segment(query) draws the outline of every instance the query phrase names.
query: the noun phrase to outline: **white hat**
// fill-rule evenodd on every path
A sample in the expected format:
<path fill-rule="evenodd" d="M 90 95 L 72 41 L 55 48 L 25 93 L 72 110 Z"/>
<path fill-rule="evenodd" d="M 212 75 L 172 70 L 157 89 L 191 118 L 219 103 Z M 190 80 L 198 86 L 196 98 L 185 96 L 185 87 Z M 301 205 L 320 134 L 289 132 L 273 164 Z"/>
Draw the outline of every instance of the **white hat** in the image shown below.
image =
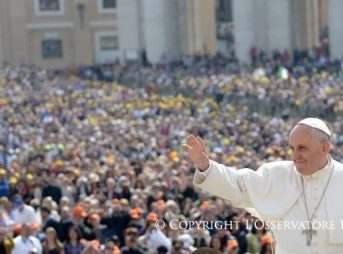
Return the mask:
<path fill-rule="evenodd" d="M 317 118 L 306 118 L 297 123 L 300 124 L 306 125 L 308 126 L 322 131 L 328 135 L 330 137 L 331 137 L 331 133 L 329 129 L 325 123 L 321 119 Z"/>

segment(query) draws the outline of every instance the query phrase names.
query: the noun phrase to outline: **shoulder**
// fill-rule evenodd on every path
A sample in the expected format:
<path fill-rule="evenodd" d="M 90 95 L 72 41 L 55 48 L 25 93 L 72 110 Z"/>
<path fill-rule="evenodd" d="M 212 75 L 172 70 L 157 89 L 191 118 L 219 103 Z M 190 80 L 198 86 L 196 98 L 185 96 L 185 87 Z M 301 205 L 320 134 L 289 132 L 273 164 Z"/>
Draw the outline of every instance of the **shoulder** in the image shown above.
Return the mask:
<path fill-rule="evenodd" d="M 263 170 L 274 171 L 278 170 L 279 171 L 288 172 L 292 172 L 294 169 L 294 165 L 293 161 L 272 161 L 274 162 L 269 162 L 264 164 L 260 166 L 258 170 Z"/>
<path fill-rule="evenodd" d="M 263 164 L 264 165 L 268 167 L 285 167 L 289 168 L 294 166 L 294 162 L 289 160 L 281 160 L 277 161 L 274 161 Z"/>
<path fill-rule="evenodd" d="M 272 161 L 274 162 L 269 162 L 261 165 L 256 172 L 259 174 L 269 178 L 270 177 L 275 178 L 273 177 L 280 178 L 284 177 L 288 178 L 292 176 L 293 176 L 296 171 L 294 169 L 294 165 L 293 161 Z"/>
<path fill-rule="evenodd" d="M 335 167 L 341 168 L 342 170 L 343 166 L 343 163 L 339 161 L 333 159 L 333 160 Z"/>
<path fill-rule="evenodd" d="M 24 207 L 25 210 L 33 212 L 32 211 L 34 212 L 35 211 L 33 207 L 29 205 L 25 204 Z"/>
<path fill-rule="evenodd" d="M 343 163 L 339 162 L 340 161 L 333 160 L 334 165 L 335 173 L 338 173 L 343 175 Z"/>
<path fill-rule="evenodd" d="M 38 238 L 34 236 L 30 236 L 30 238 L 29 238 L 33 243 L 37 244 L 41 244 Z"/>

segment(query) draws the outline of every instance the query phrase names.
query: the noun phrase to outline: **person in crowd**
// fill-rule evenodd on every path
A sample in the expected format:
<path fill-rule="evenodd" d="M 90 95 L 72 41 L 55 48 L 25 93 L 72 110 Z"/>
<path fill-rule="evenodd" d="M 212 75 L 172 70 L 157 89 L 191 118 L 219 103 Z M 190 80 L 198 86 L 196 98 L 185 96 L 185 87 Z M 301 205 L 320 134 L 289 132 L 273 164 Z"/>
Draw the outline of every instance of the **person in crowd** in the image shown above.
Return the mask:
<path fill-rule="evenodd" d="M 30 224 L 25 223 L 21 225 L 20 230 L 20 235 L 14 238 L 14 247 L 12 250 L 11 254 L 17 254 L 28 253 L 33 252 L 38 254 L 42 254 L 42 247 L 41 243 L 38 238 L 32 235 L 32 229 Z"/>
<path fill-rule="evenodd" d="M 43 254 L 64 254 L 64 248 L 63 244 L 59 241 L 57 233 L 54 227 L 47 227 L 45 231 L 45 239 L 42 245 L 43 249 Z"/>
<path fill-rule="evenodd" d="M 75 226 L 71 226 L 73 227 L 70 227 L 68 233 L 67 238 L 64 244 L 64 253 L 67 254 L 83 254 L 83 251 L 85 247 L 83 243 L 82 245 L 81 238 L 81 234 L 79 228 Z"/>
<path fill-rule="evenodd" d="M 9 254 L 11 254 L 14 247 L 14 243 L 13 238 L 11 235 L 11 234 L 8 229 L 4 227 L 0 227 L 0 253 Z"/>

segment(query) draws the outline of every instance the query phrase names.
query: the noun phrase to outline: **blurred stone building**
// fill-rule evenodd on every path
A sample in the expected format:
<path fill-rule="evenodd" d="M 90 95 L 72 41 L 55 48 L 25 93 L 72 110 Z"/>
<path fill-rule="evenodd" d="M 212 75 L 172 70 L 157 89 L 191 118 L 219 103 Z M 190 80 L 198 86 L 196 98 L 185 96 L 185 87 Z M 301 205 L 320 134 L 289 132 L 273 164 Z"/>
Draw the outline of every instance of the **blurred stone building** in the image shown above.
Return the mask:
<path fill-rule="evenodd" d="M 173 59 L 185 54 L 191 54 L 197 52 L 204 52 L 215 53 L 215 0 L 198 1 L 194 0 L 0 0 L 0 63 L 32 65 L 49 69 L 108 63 L 113 63 L 119 60 L 140 60 L 144 57 L 151 62 L 157 62 L 164 58 Z"/>
<path fill-rule="evenodd" d="M 234 26 L 235 51 L 238 58 L 242 61 L 249 61 L 249 50 L 254 46 L 270 55 L 274 49 L 281 51 L 287 50 L 290 52 L 295 49 L 304 50 L 319 46 L 323 43 L 329 43 L 330 55 L 332 59 L 343 58 L 343 29 L 342 22 L 343 4 L 343 0 L 233 0 L 232 9 Z"/>
<path fill-rule="evenodd" d="M 234 51 L 239 60 L 246 62 L 250 61 L 249 51 L 253 46 L 269 55 L 275 50 L 291 52 L 295 49 L 303 50 L 318 46 L 326 38 L 332 58 L 343 58 L 343 34 L 341 13 L 343 13 L 343 0 L 0 0 L 0 63 L 20 64 L 31 65 L 51 69 L 109 63 L 120 61 L 148 61 L 152 63 L 175 59 L 187 54 L 204 53 L 214 54 L 218 51 L 224 54 Z"/>

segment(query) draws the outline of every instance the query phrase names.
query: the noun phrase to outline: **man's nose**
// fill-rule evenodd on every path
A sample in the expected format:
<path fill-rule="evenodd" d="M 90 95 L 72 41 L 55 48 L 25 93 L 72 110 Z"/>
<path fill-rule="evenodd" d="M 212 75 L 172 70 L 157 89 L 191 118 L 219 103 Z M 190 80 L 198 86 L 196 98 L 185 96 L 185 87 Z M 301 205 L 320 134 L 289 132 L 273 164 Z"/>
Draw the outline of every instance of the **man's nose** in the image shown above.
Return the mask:
<path fill-rule="evenodd" d="M 295 150 L 292 151 L 292 156 L 293 160 L 297 160 L 295 159 L 299 158 L 299 153 Z"/>

